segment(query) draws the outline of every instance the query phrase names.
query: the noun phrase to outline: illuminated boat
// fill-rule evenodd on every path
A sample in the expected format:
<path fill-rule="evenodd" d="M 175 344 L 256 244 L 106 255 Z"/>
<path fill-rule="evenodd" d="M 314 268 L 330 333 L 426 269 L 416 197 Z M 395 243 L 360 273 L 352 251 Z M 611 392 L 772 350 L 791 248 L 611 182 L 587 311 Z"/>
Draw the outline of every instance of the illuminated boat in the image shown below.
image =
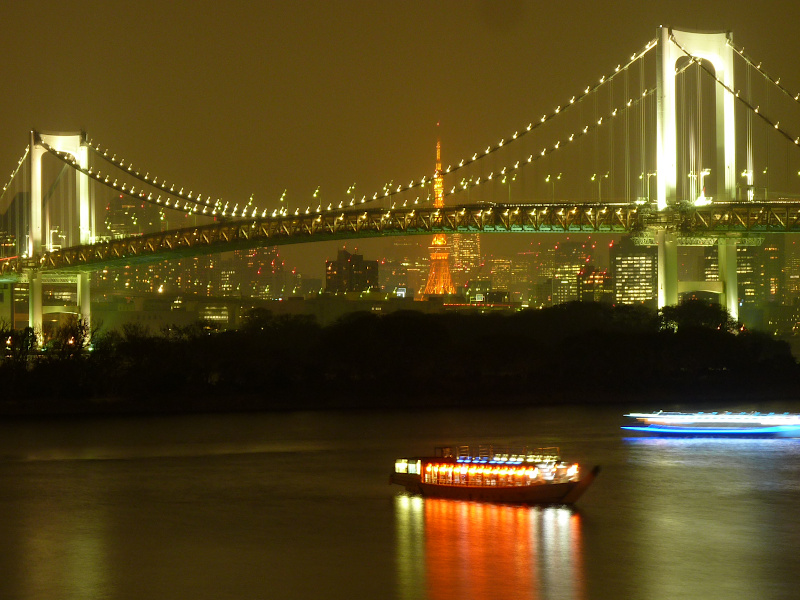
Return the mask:
<path fill-rule="evenodd" d="M 578 464 L 562 462 L 557 448 L 515 449 L 491 445 L 436 447 L 434 456 L 402 458 L 396 459 L 394 472 L 390 476 L 390 483 L 404 486 L 409 493 L 430 497 L 509 503 L 544 504 L 571 504 L 577 501 L 594 480 L 600 469 L 598 465 L 582 478 Z"/>
<path fill-rule="evenodd" d="M 631 413 L 624 416 L 638 420 L 638 425 L 623 426 L 622 429 L 651 435 L 672 436 L 777 437 L 800 437 L 800 414 L 784 413 L 739 412 L 700 412 L 692 413 L 659 411 L 652 413 Z"/>

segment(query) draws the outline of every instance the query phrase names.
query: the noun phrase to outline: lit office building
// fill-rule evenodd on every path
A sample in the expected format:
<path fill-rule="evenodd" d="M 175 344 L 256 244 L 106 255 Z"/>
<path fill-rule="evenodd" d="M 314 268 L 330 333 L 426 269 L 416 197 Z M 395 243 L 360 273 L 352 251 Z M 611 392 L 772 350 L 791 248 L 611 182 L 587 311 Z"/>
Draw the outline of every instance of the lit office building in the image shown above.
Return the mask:
<path fill-rule="evenodd" d="M 653 308 L 657 308 L 657 250 L 653 247 L 636 246 L 629 238 L 623 238 L 620 243 L 612 246 L 610 253 L 614 295 L 614 303 L 619 304 L 642 304 Z"/>
<path fill-rule="evenodd" d="M 454 234 L 450 236 L 452 248 L 452 278 L 454 285 L 457 289 L 464 287 L 474 273 L 476 269 L 480 267 L 482 260 L 480 238 L 480 234 Z"/>
<path fill-rule="evenodd" d="M 577 282 L 578 300 L 582 302 L 600 302 L 613 303 L 614 291 L 612 278 L 606 269 L 601 270 L 592 265 L 587 265 L 578 273 Z"/>

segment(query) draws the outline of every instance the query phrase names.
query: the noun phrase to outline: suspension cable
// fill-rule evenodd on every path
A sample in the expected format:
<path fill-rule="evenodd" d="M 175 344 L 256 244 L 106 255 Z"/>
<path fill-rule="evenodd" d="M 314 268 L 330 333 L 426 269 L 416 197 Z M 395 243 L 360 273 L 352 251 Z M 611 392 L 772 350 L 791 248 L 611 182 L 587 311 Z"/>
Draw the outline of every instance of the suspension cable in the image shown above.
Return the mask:
<path fill-rule="evenodd" d="M 22 156 L 19 160 L 17 165 L 14 171 L 12 172 L 8 182 L 3 186 L 2 192 L 0 192 L 0 201 L 2 201 L 6 191 L 11 184 L 18 173 L 20 169 L 24 164 L 30 150 L 30 145 L 27 145 Z"/>
<path fill-rule="evenodd" d="M 785 138 L 797 146 L 800 146 L 800 137 L 796 137 L 791 134 L 780 127 L 780 122 L 774 122 L 760 111 L 759 106 L 754 106 L 749 102 L 743 98 L 738 93 L 718 78 L 704 63 L 702 59 L 691 54 L 673 38 L 672 40 L 681 51 L 694 62 L 695 62 L 726 91 L 731 94 L 740 102 L 765 122 L 777 131 Z"/>

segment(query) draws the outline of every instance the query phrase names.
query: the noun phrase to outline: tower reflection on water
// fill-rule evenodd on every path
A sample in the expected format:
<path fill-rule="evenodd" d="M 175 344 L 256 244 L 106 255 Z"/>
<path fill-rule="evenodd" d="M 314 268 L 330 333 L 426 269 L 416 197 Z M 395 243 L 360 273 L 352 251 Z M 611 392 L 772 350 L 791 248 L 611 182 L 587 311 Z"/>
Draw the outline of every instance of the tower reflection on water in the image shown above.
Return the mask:
<path fill-rule="evenodd" d="M 564 507 L 533 507 L 457 501 L 401 495 L 395 499 L 398 598 L 428 598 L 432 600 L 504 597 L 536 600 L 548 598 L 585 599 L 581 515 L 573 509 Z"/>

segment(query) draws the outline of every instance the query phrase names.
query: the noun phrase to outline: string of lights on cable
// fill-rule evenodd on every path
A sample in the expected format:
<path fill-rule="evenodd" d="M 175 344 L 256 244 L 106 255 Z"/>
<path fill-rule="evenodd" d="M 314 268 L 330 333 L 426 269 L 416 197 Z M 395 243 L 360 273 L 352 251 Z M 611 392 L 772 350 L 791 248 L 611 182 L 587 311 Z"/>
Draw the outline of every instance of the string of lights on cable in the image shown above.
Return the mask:
<path fill-rule="evenodd" d="M 0 201 L 4 196 L 6 191 L 12 183 L 27 157 L 31 146 L 27 145 L 22 156 L 19 160 L 15 169 L 11 174 L 8 182 L 4 185 L 1 193 L 0 194 Z"/>
<path fill-rule="evenodd" d="M 495 145 L 490 145 L 484 150 L 474 153 L 471 157 L 463 159 L 455 166 L 451 165 L 443 170 L 443 174 L 450 174 L 468 166 L 520 139 L 527 134 L 533 132 L 552 119 L 564 113 L 570 108 L 579 104 L 581 100 L 593 94 L 609 83 L 617 76 L 628 69 L 657 45 L 658 39 L 653 39 L 639 52 L 632 55 L 627 63 L 617 65 L 611 74 L 601 76 L 596 84 L 585 87 L 582 93 L 573 96 L 562 105 L 558 105 L 554 111 L 548 114 L 544 114 L 538 121 L 530 123 L 521 130 L 517 130 L 508 139 L 504 138 Z M 433 179 L 426 176 L 417 181 L 413 180 L 406 186 L 400 185 L 382 194 L 376 191 L 371 200 L 381 200 L 425 185 Z M 384 185 L 384 189 L 388 186 Z"/>
<path fill-rule="evenodd" d="M 761 68 L 762 63 L 756 63 L 744 53 L 744 47 L 738 48 L 728 39 L 728 44 L 744 61 L 777 87 L 788 97 L 798 103 L 800 103 L 800 93 L 794 93 L 789 90 L 780 83 L 781 78 L 774 78 Z"/>
<path fill-rule="evenodd" d="M 708 68 L 702 58 L 692 55 L 672 37 L 672 40 L 681 51 L 695 63 L 719 85 L 755 114 L 762 120 L 776 130 L 786 139 L 796 146 L 800 146 L 800 138 L 792 134 L 780 127 L 780 121 L 774 121 L 762 113 L 759 106 L 754 106 L 747 100 L 741 97 L 739 91 L 733 89 L 718 78 L 715 73 Z"/>

